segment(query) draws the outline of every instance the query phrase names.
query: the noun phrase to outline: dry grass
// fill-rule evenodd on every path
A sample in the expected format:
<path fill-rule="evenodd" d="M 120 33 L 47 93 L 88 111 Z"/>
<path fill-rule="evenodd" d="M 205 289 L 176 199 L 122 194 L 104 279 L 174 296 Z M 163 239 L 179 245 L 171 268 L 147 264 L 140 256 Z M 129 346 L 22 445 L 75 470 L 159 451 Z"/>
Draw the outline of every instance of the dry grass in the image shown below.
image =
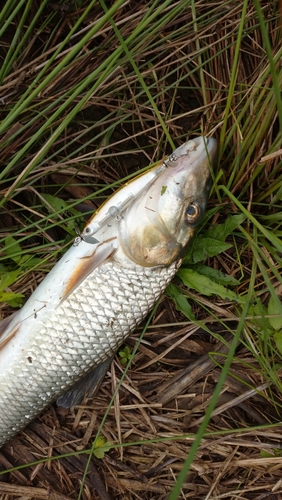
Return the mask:
<path fill-rule="evenodd" d="M 102 428 L 102 434 L 112 446 L 103 458 L 89 457 L 89 450 L 123 372 L 118 355 L 96 398 L 66 412 L 53 405 L 0 451 L 0 471 L 33 462 L 37 464 L 0 475 L 0 499 L 82 499 L 173 500 L 172 490 L 206 414 L 238 324 L 245 313 L 240 342 L 202 440 L 180 490 L 179 498 L 202 499 L 279 500 L 282 496 L 281 469 L 281 359 L 278 348 L 269 333 L 267 305 L 271 291 L 281 298 L 281 255 L 275 238 L 281 234 L 281 115 L 263 31 L 253 2 L 219 0 L 208 4 L 168 1 L 164 4 L 119 2 L 118 8 L 111 7 L 114 20 L 140 73 L 134 70 L 101 6 L 95 4 L 82 22 L 83 7 L 77 2 L 58 4 L 32 1 L 20 35 L 20 50 L 6 59 L 0 91 L 2 109 L 0 187 L 2 209 L 0 227 L 3 245 L 7 236 L 15 235 L 24 255 L 41 258 L 26 265 L 21 261 L 16 279 L 4 291 L 29 295 L 75 236 L 74 221 L 82 225 L 81 209 L 93 211 L 121 180 L 170 152 L 172 140 L 177 145 L 195 132 L 216 136 L 220 144 L 219 162 L 210 201 L 210 222 L 214 227 L 225 220 L 228 214 L 247 210 L 253 214 L 255 223 L 250 219 L 228 239 L 230 249 L 207 260 L 206 264 L 241 281 L 236 291 L 244 298 L 252 287 L 253 308 L 246 313 L 234 302 L 187 291 L 197 322 L 190 322 L 167 297 L 159 304 L 151 325 L 147 330 Z M 280 89 L 281 85 L 281 20 L 276 2 L 261 2 Z M 3 33 L 1 56 L 5 61 L 17 25 L 23 17 L 21 9 Z M 46 194 L 68 201 L 73 208 L 55 207 Z M 0 305 L 3 318 L 14 310 L 4 299 Z M 141 330 L 129 338 L 128 345 L 134 347 Z M 3 265 L 7 265 L 7 246 L 1 254 Z M 35 27 L 28 27 L 43 5 Z M 146 25 L 146 17 L 159 9 L 157 15 Z M 153 108 L 148 91 L 160 114 Z"/>

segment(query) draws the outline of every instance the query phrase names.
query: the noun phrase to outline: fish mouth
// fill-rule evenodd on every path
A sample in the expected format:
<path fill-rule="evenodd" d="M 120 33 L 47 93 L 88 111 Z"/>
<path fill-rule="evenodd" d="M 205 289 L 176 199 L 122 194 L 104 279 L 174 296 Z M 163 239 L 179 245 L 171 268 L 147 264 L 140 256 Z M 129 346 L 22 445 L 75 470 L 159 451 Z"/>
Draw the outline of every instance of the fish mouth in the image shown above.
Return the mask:
<path fill-rule="evenodd" d="M 176 149 L 164 162 L 167 169 L 162 178 L 175 179 L 175 184 L 182 185 L 182 190 L 187 193 L 188 197 L 195 193 L 202 194 L 203 205 L 203 209 L 208 197 L 212 182 L 212 178 L 211 173 L 217 157 L 217 142 L 213 137 L 208 138 L 203 136 L 199 136 L 186 142 Z"/>
<path fill-rule="evenodd" d="M 177 148 L 167 159 L 164 163 L 168 168 L 173 167 L 178 165 L 180 170 L 183 164 L 179 161 L 182 157 L 189 161 L 191 171 L 194 167 L 194 162 L 197 162 L 197 164 L 201 165 L 205 164 L 209 171 L 214 162 L 216 158 L 217 152 L 217 142 L 214 138 L 210 138 L 201 136 L 195 138 L 188 141 Z"/>
<path fill-rule="evenodd" d="M 199 156 L 203 154 L 207 154 L 213 159 L 215 158 L 217 150 L 217 142 L 214 138 L 210 138 L 202 136 L 200 136 L 186 142 L 176 149 L 171 156 L 175 156 L 178 158 L 182 156 L 187 156 L 192 152 L 196 151 Z"/>
<path fill-rule="evenodd" d="M 162 191 L 164 194 L 168 184 L 170 186 L 170 190 L 178 201 L 182 199 L 191 199 L 196 196 L 200 197 L 206 203 L 211 185 L 211 174 L 217 155 L 217 141 L 213 138 L 209 138 L 200 136 L 186 142 L 176 149 L 164 162 L 166 169 L 154 183 L 156 190 L 160 191 L 160 185 L 162 190 L 160 198 L 162 201 Z M 173 203 L 173 199 L 169 201 Z"/>

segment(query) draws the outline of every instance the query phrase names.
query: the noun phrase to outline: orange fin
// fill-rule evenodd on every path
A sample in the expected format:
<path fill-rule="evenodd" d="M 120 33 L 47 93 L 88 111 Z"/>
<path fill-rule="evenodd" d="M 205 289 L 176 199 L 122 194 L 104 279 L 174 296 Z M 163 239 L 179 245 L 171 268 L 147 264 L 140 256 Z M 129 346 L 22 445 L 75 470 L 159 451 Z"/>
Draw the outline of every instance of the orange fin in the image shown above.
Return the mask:
<path fill-rule="evenodd" d="M 84 257 L 79 260 L 79 264 L 75 267 L 67 282 L 61 298 L 61 303 L 79 286 L 82 281 L 98 267 L 106 261 L 110 257 L 114 254 L 117 248 L 116 241 L 116 237 L 107 240 L 98 245 L 90 256 Z"/>

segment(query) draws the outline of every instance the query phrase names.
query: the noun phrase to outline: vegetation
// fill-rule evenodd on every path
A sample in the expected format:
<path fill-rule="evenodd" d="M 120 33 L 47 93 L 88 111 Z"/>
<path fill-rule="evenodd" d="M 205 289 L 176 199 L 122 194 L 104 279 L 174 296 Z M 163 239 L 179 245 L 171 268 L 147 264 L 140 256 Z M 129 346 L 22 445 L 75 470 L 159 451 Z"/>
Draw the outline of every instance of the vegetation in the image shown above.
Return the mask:
<path fill-rule="evenodd" d="M 156 307 L 145 326 L 132 334 L 112 365 L 110 374 L 96 398 L 66 413 L 52 407 L 24 431 L 0 452 L 0 499 L 39 498 L 94 499 L 240 499 L 274 498 L 281 493 L 281 455 L 282 283 L 281 274 L 282 118 L 281 15 L 278 1 L 219 0 L 205 3 L 198 0 L 100 1 L 9 0 L 5 2 L 0 13 L 0 119 L 0 305 L 3 318 L 20 306 L 73 240 L 86 219 L 113 190 L 189 138 L 201 134 L 217 137 L 219 154 L 206 218 L 165 298 Z"/>

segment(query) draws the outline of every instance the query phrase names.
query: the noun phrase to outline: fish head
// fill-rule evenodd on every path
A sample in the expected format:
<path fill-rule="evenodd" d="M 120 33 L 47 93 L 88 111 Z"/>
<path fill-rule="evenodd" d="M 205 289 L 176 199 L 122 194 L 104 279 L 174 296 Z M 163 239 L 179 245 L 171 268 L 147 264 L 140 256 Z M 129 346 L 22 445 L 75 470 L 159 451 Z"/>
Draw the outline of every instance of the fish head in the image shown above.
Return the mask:
<path fill-rule="evenodd" d="M 205 212 L 211 183 L 210 168 L 215 161 L 217 150 L 217 144 L 214 138 L 199 137 L 185 143 L 174 151 L 164 163 L 164 167 L 156 177 L 126 210 L 119 226 L 119 242 L 125 255 L 136 263 L 146 267 L 171 264 L 184 255 L 187 246 L 201 221 Z"/>

